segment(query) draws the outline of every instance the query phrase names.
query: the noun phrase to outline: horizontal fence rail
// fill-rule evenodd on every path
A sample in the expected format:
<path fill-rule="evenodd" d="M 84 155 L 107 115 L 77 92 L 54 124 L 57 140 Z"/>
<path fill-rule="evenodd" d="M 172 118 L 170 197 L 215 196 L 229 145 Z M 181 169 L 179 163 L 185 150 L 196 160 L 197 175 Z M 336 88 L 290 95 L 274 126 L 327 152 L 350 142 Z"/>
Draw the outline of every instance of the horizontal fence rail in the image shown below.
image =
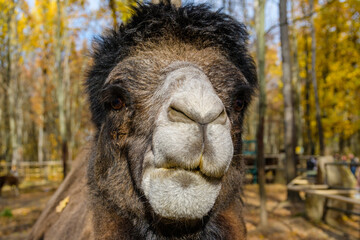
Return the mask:
<path fill-rule="evenodd" d="M 63 172 L 63 166 L 61 161 L 45 161 L 41 163 L 37 162 L 24 162 L 17 163 L 16 168 L 16 175 L 23 181 L 36 181 L 43 180 L 58 181 L 62 180 Z M 0 162 L 0 174 L 1 176 L 9 174 L 12 165 L 8 162 Z"/>

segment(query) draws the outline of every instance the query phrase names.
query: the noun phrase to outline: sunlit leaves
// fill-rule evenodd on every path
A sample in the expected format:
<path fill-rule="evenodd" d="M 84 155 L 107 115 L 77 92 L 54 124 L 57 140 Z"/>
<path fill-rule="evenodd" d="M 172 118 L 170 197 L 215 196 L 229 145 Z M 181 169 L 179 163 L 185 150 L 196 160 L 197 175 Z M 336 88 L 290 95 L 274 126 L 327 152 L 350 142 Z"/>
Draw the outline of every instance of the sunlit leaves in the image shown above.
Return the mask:
<path fill-rule="evenodd" d="M 320 102 L 320 106 L 322 111 L 322 119 L 324 126 L 324 132 L 328 143 L 337 141 L 340 134 L 343 139 L 347 139 L 360 130 L 360 97 L 359 93 L 360 87 L 360 25 L 359 20 L 360 2 L 356 0 L 349 0 L 347 1 L 335 1 L 329 4 L 316 14 L 315 19 L 316 41 L 317 45 L 316 54 L 317 55 L 316 70 Z M 311 53 L 306 57 L 306 52 L 310 52 L 310 39 L 308 30 L 306 26 L 302 26 L 298 28 L 300 33 L 298 38 L 300 75 L 304 80 L 306 77 L 306 65 L 310 68 L 311 60 Z M 313 94 L 311 90 L 310 101 L 312 112 L 311 120 L 313 133 L 316 135 L 315 118 Z M 303 105 L 305 109 L 305 103 L 303 99 Z"/>

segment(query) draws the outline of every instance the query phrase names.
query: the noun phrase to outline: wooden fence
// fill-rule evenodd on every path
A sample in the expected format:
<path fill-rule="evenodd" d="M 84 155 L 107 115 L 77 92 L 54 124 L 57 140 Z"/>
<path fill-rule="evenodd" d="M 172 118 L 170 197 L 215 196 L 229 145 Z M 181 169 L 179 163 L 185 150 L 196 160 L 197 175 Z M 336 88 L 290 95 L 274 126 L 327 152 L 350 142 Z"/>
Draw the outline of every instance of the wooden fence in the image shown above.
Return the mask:
<path fill-rule="evenodd" d="M 17 171 L 18 175 L 24 180 L 29 181 L 48 180 L 55 181 L 61 181 L 63 175 L 62 171 L 63 167 L 61 161 L 45 161 L 42 163 L 25 161 L 18 164 Z M 266 162 L 265 170 L 283 170 L 284 164 L 278 161 L 281 159 L 281 154 L 266 154 L 265 158 Z M 302 173 L 305 168 L 306 171 L 306 160 L 312 156 L 298 156 L 297 170 Z M 246 162 L 246 168 L 249 169 L 256 168 L 256 156 L 250 156 L 244 155 Z M 8 174 L 11 167 L 11 163 L 7 163 L 4 161 L 0 161 L 0 176 Z"/>
<path fill-rule="evenodd" d="M 18 164 L 16 170 L 18 175 L 22 180 L 29 181 L 49 180 L 52 181 L 61 181 L 63 176 L 62 169 L 63 171 L 62 161 L 46 161 L 42 163 L 36 162 L 22 162 Z M 11 167 L 11 163 L 0 162 L 0 176 L 8 174 Z"/>

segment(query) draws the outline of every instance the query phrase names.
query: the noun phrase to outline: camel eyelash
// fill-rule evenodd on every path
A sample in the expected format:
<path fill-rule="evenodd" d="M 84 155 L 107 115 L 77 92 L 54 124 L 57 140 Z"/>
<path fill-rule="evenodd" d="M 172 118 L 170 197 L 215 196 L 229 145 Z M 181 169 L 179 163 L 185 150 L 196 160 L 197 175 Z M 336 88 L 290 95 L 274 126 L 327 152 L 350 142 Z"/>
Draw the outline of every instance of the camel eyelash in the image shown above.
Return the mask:
<path fill-rule="evenodd" d="M 234 95 L 233 101 L 234 103 L 235 109 L 241 110 L 248 105 L 251 101 L 252 97 L 254 94 L 254 88 L 248 85 L 241 85 L 237 87 L 237 90 L 235 94 Z M 240 103 L 243 106 L 239 106 Z"/>
<path fill-rule="evenodd" d="M 101 99 L 106 108 L 112 108 L 116 110 L 119 110 L 123 107 L 117 106 L 119 107 L 114 107 L 114 102 L 118 102 L 115 104 L 123 106 L 129 106 L 130 104 L 130 95 L 126 90 L 121 87 L 117 85 L 112 84 L 104 88 L 101 93 Z"/>

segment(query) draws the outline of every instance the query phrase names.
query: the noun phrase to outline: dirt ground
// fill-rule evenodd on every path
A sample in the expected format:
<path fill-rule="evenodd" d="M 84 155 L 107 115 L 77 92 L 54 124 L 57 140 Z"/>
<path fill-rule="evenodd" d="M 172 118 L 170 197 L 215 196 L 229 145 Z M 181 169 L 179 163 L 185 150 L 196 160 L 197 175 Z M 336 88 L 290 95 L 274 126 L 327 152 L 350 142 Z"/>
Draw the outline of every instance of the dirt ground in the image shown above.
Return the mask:
<path fill-rule="evenodd" d="M 296 204 L 291 204 L 286 201 L 286 186 L 277 184 L 268 184 L 266 187 L 267 201 L 266 206 L 268 214 L 268 226 L 265 228 L 259 228 L 258 226 L 260 222 L 259 213 L 259 204 L 258 185 L 246 185 L 244 193 L 245 209 L 245 219 L 248 232 L 248 239 L 251 240 L 263 239 L 276 240 L 305 239 L 312 240 L 329 239 L 344 240 L 349 239 L 360 240 L 360 217 L 356 216 L 348 216 L 343 215 L 343 219 L 339 219 L 338 227 L 330 226 L 322 222 L 318 223 L 313 223 L 306 219 L 305 214 L 305 203 L 301 202 Z"/>
<path fill-rule="evenodd" d="M 245 218 L 248 231 L 248 240 L 266 239 L 275 240 L 307 239 L 311 240 L 320 239 L 337 239 L 341 240 L 350 239 L 360 239 L 360 217 L 344 217 L 338 227 L 332 227 L 323 223 L 313 223 L 307 220 L 304 216 L 304 203 L 293 205 L 286 202 L 286 186 L 272 184 L 266 186 L 267 195 L 268 227 L 264 228 L 259 228 L 259 206 L 258 185 L 246 185 L 244 190 L 245 212 Z M 15 197 L 13 192 L 8 188 L 4 188 L 3 195 L 0 199 L 0 240 L 16 240 L 25 239 L 31 228 L 45 206 L 50 197 L 57 187 L 57 183 L 42 183 L 35 186 L 22 186 L 20 190 L 20 196 Z"/>
<path fill-rule="evenodd" d="M 57 183 L 38 183 L 31 186 L 20 186 L 20 195 L 16 197 L 13 191 L 8 186 L 4 187 L 2 195 L 0 198 L 0 240 L 19 240 L 26 239 L 28 233 L 48 201 L 53 193 L 54 193 L 58 185 Z"/>

